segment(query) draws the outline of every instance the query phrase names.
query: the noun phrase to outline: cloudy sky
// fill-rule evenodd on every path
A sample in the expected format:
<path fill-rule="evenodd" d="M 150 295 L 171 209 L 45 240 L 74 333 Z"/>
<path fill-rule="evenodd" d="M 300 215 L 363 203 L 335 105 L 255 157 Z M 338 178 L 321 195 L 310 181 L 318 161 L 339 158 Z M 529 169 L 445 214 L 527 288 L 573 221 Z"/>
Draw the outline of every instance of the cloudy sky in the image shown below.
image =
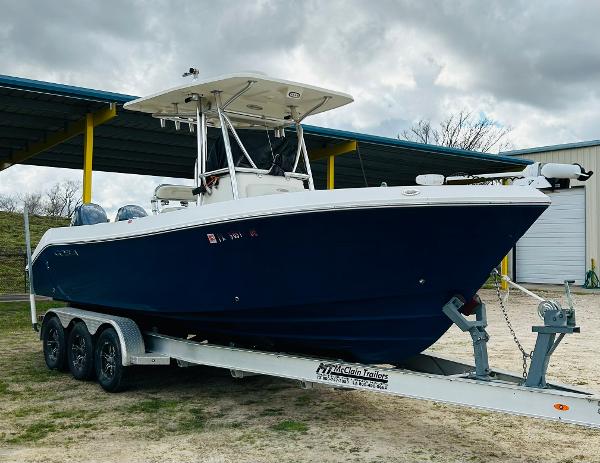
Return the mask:
<path fill-rule="evenodd" d="M 181 72 L 192 65 L 200 69 L 201 77 L 250 70 L 348 92 L 356 99 L 352 105 L 312 119 L 309 123 L 394 137 L 421 117 L 436 121 L 461 108 L 485 115 L 513 128 L 510 138 L 516 148 L 600 138 L 599 78 L 600 74 L 599 1 L 399 1 L 374 0 L 266 1 L 126 1 L 122 0 L 39 2 L 0 0 L 0 73 L 138 95 L 143 95 L 182 83 Z M 94 200 L 110 209 L 127 202 L 147 203 L 153 188 L 162 179 L 112 174 L 94 174 Z M 0 173 L 0 193 L 44 189 L 57 180 L 82 176 L 76 171 L 17 166 Z"/>

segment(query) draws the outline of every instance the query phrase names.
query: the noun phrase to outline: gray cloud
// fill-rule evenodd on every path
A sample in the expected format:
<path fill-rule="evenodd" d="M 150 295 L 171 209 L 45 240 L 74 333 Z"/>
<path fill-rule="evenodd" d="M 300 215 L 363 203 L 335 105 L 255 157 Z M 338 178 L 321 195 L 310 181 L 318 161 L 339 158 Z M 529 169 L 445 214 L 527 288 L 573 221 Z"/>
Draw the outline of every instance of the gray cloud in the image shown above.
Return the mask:
<path fill-rule="evenodd" d="M 600 117 L 598 82 L 600 75 L 600 46 L 596 24 L 600 14 L 600 3 L 585 1 L 482 1 L 352 0 L 305 1 L 247 0 L 177 2 L 173 1 L 67 0 L 57 2 L 0 0 L 0 73 L 142 95 L 182 83 L 180 73 L 191 65 L 199 66 L 204 77 L 242 70 L 253 70 L 346 91 L 355 96 L 355 104 L 314 118 L 310 123 L 393 136 L 422 116 L 438 120 L 462 107 L 488 115 L 514 128 L 512 138 L 516 148 L 599 138 L 597 128 Z M 0 191 L 10 183 L 11 169 L 0 174 Z"/>

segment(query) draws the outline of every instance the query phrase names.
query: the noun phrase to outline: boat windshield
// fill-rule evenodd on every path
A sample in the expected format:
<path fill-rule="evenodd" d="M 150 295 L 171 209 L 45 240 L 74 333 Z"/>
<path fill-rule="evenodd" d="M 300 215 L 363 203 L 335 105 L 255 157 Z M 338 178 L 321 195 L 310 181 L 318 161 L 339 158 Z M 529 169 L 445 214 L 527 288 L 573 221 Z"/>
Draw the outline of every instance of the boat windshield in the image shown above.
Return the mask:
<path fill-rule="evenodd" d="M 297 150 L 297 137 L 283 137 L 277 138 L 266 130 L 240 130 L 238 134 L 244 146 L 258 169 L 269 170 L 269 175 L 284 176 L 284 172 L 289 172 L 293 171 Z M 227 156 L 223 135 L 222 133 L 207 153 L 206 171 L 213 171 L 228 167 Z M 230 146 L 235 167 L 249 168 L 253 167 L 238 144 L 234 142 Z"/>

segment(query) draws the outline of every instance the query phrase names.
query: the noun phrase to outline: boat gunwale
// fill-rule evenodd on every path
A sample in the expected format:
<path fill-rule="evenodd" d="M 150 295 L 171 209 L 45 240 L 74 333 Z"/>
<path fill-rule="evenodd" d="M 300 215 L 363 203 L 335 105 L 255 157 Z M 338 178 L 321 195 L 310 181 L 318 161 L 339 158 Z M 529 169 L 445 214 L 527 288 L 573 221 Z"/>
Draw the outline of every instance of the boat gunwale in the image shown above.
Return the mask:
<path fill-rule="evenodd" d="M 96 237 L 84 237 L 77 239 L 58 238 L 44 243 L 45 234 L 32 256 L 32 264 L 46 248 L 53 246 L 64 246 L 101 243 L 140 238 L 174 232 L 228 223 L 236 223 L 247 220 L 256 220 L 302 214 L 310 214 L 330 212 L 343 212 L 359 210 L 365 210 L 426 207 L 475 207 L 490 206 L 507 207 L 516 206 L 547 207 L 551 204 L 549 198 L 548 201 L 495 201 L 467 202 L 461 203 L 457 202 L 417 203 L 416 202 L 373 205 L 353 205 L 318 207 L 311 209 L 257 211 L 253 214 L 243 213 L 236 217 L 228 216 L 202 219 L 195 222 L 180 223 L 168 228 L 157 228 L 149 230 L 132 230 L 132 233 L 127 234 Z M 51 230 L 71 230 L 73 227 L 59 227 Z M 188 212 L 189 210 L 168 212 L 169 215 Z M 99 225 L 114 224 L 119 222 L 109 222 L 90 226 Z M 148 216 L 137 220 L 147 219 L 159 216 Z"/>

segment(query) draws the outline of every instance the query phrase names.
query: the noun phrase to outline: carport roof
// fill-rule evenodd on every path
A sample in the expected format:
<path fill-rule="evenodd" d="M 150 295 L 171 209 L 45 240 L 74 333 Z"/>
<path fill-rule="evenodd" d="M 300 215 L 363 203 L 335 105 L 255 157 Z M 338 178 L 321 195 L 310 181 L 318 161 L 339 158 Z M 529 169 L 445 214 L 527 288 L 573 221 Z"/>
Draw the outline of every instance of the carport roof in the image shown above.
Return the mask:
<path fill-rule="evenodd" d="M 600 140 L 588 140 L 590 141 L 585 141 L 561 144 L 537 147 L 528 148 L 516 150 L 506 151 L 501 153 L 501 155 L 506 156 L 512 156 L 527 155 L 545 152 L 565 150 L 571 149 L 586 148 L 591 147 L 600 146 Z"/>
<path fill-rule="evenodd" d="M 192 179 L 196 155 L 195 136 L 186 129 L 177 131 L 169 124 L 163 129 L 151 115 L 124 110 L 122 105 L 138 97 L 129 95 L 8 76 L 0 75 L 0 166 L 8 167 L 14 154 L 44 140 L 54 134 L 83 119 L 87 113 L 96 112 L 115 102 L 117 115 L 94 129 L 94 170 Z M 390 185 L 413 184 L 416 175 L 424 173 L 437 173 L 448 175 L 459 173 L 479 174 L 519 169 L 531 162 L 523 159 L 408 142 L 396 139 L 306 125 L 305 136 L 309 152 L 332 148 L 340 143 L 357 141 L 358 151 L 336 157 L 335 172 L 336 187 L 349 187 L 364 186 L 361 159 L 369 185 L 377 185 L 384 181 Z M 83 165 L 83 135 L 78 135 L 23 161 L 24 164 L 81 169 Z M 313 161 L 313 170 L 317 186 L 323 187 L 325 183 L 325 159 Z M 209 143 L 213 143 L 219 134 L 216 130 L 209 130 Z M 289 131 L 288 136 L 295 137 L 295 132 Z"/>

